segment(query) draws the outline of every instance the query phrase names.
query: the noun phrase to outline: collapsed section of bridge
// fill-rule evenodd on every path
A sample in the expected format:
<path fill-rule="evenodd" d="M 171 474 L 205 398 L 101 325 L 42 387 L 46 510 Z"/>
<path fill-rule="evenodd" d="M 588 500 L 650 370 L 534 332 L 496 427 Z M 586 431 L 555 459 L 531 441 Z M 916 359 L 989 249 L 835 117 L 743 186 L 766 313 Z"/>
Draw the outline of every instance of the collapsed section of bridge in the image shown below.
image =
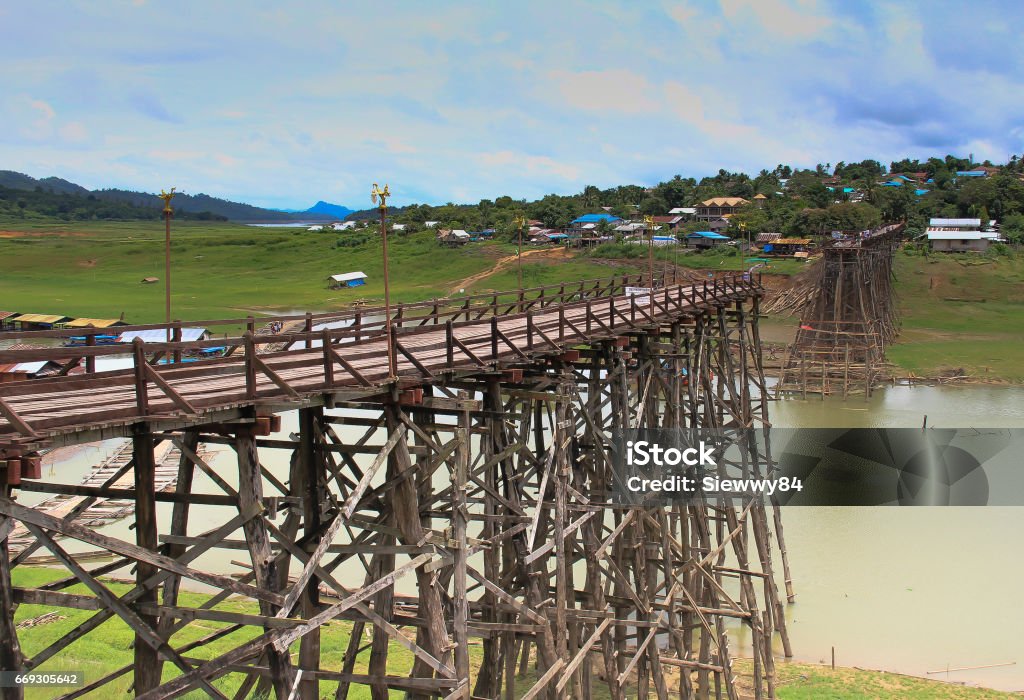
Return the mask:
<path fill-rule="evenodd" d="M 761 284 L 747 274 L 626 294 L 640 279 L 620 278 L 399 307 L 390 320 L 381 311 L 280 318 L 281 327 L 299 320 L 303 330 L 286 334 L 253 334 L 209 341 L 134 344 L 134 369 L 56 377 L 0 386 L 0 464 L 6 486 L 0 507 L 0 664 L 5 670 L 44 669 L 111 617 L 121 619 L 135 632 L 134 662 L 63 696 L 130 691 L 140 698 L 167 698 L 198 690 L 215 697 L 273 693 L 279 698 L 344 697 L 362 685 L 377 699 L 399 690 L 412 697 L 592 697 L 601 686 L 613 697 L 775 697 L 775 643 L 791 656 L 779 578 L 793 601 L 778 508 L 752 501 L 741 507 L 715 502 L 625 505 L 613 501 L 612 434 L 627 428 L 722 430 L 740 443 L 769 425 L 757 323 Z M 39 449 L 111 437 L 130 437 L 133 457 L 101 487 L 42 480 L 33 468 Z M 90 611 L 85 623 L 28 657 L 20 649 L 14 618 L 17 605 L 34 603 Z M 131 541 L 84 526 L 75 519 L 99 497 L 135 501 Z M 44 550 L 65 568 L 63 576 L 40 588 L 19 586 L 14 572 Z M 60 519 L 17 503 L 16 489 L 84 497 Z M 155 489 L 154 447 L 169 441 L 180 454 L 174 492 Z M 719 465 L 721 475 L 769 475 L 770 455 L 744 450 L 740 459 Z M 77 353 L 83 360 L 113 352 L 109 347 L 0 352 L 0 362 Z M 189 363 L 159 361 L 216 343 L 237 348 L 226 357 Z M 203 555 L 220 550 L 242 566 L 236 577 L 202 566 Z M 203 605 L 185 606 L 179 596 L 185 581 L 216 591 Z M 127 593 L 114 593 L 105 575 L 134 567 L 134 584 Z M 348 625 L 344 649 L 324 646 L 324 625 Z M 216 621 L 217 630 L 186 642 L 179 633 L 194 621 Z M 211 448 L 231 451 L 231 469 L 216 468 L 204 457 Z M 13 551 L 7 537 L 18 523 L 33 536 Z M 92 569 L 78 553 L 84 547 L 108 556 Z M 277 453 L 288 459 L 285 478 L 266 467 Z M 742 683 L 733 661 L 749 655 L 752 669 Z M 229 598 L 251 601 L 245 613 L 218 605 Z M 398 376 L 390 375 L 387 323 Z M 135 487 L 112 486 L 131 469 Z M 227 652 L 210 654 L 208 645 L 230 640 Z M 749 647 L 736 650 L 736 627 Z M 66 590 L 84 583 L 89 595 Z"/>
<path fill-rule="evenodd" d="M 903 224 L 891 224 L 874 230 L 834 239 L 822 247 L 822 258 L 816 262 L 815 274 L 811 279 L 812 290 L 798 312 L 800 320 L 794 341 L 786 350 L 776 392 L 846 396 L 852 393 L 864 393 L 867 397 L 876 383 L 887 378 L 885 349 L 896 337 L 899 327 L 899 317 L 893 290 L 893 255 Z"/>

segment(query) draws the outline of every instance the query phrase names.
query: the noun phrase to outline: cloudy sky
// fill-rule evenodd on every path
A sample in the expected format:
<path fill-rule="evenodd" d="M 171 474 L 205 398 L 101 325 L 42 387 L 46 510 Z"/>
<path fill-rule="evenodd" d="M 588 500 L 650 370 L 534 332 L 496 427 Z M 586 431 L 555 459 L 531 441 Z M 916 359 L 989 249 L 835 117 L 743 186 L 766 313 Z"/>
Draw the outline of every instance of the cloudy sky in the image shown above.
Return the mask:
<path fill-rule="evenodd" d="M 585 185 L 650 184 L 677 174 L 700 177 L 722 168 L 752 172 L 781 162 L 812 167 L 815 163 L 952 153 L 1002 161 L 1024 149 L 1024 50 L 1017 30 L 1024 25 L 1024 2 L 868 2 L 797 0 L 722 0 L 718 2 L 582 2 L 555 0 L 505 2 L 147 2 L 139 0 L 59 3 L 41 0 L 0 4 L 0 166 L 37 176 L 58 175 L 90 187 L 125 187 L 154 191 L 166 186 L 274 207 L 307 207 L 319 198 L 357 208 L 368 206 L 371 182 L 389 182 L 397 203 L 471 201 L 508 194 L 518 198 L 580 191 Z"/>

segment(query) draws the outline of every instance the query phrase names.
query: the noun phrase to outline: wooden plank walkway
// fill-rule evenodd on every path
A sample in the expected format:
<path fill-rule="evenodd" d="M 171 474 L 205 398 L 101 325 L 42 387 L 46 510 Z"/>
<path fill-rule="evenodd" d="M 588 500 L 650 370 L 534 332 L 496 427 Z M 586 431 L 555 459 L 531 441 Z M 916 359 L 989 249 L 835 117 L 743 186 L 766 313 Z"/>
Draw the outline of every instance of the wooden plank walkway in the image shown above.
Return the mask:
<path fill-rule="evenodd" d="M 326 393 L 347 397 L 380 394 L 389 383 L 388 348 L 383 326 L 281 336 L 247 333 L 240 338 L 186 343 L 134 344 L 134 369 L 31 380 L 0 385 L 0 457 L 5 448 L 45 444 L 47 436 L 84 431 L 99 425 L 135 423 L 173 417 L 214 422 L 213 411 L 263 404 L 311 405 Z M 667 286 L 657 290 L 647 303 L 638 303 L 638 297 L 619 293 L 545 305 L 518 301 L 511 308 L 528 310 L 511 313 L 498 301 L 478 312 L 476 308 L 435 310 L 412 325 L 393 324 L 393 349 L 401 388 L 420 385 L 441 374 L 488 371 L 510 366 L 521 366 L 559 356 L 572 347 L 695 316 L 713 308 L 762 294 L 759 279 L 740 274 L 695 284 Z M 150 355 L 159 358 L 208 345 L 228 343 L 243 349 L 228 357 L 182 364 L 153 364 Z M 68 353 L 68 348 L 19 351 L 19 361 Z M 290 350 L 261 354 L 259 345 L 288 342 Z M 84 348 L 77 353 L 109 354 L 109 348 Z M 306 349 L 304 341 L 320 340 L 322 347 Z M 13 353 L 0 352 L 0 362 Z"/>

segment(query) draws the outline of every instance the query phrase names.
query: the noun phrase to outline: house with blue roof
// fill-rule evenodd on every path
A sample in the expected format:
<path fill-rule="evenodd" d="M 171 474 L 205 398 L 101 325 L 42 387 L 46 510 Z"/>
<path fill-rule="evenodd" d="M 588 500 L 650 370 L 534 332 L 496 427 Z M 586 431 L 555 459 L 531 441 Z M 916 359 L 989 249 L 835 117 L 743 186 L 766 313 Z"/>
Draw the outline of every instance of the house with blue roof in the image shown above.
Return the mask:
<path fill-rule="evenodd" d="M 956 177 L 987 177 L 988 173 L 984 170 L 970 170 L 968 171 L 956 171 Z"/>
<path fill-rule="evenodd" d="M 686 235 L 686 246 L 701 249 L 713 248 L 727 243 L 730 239 L 729 237 L 721 234 L 709 231 L 700 231 Z"/>
<path fill-rule="evenodd" d="M 602 213 L 598 214 L 586 214 L 577 218 L 570 223 L 569 230 L 577 234 L 581 234 L 594 231 L 600 222 L 605 221 L 611 224 L 616 224 L 623 221 L 621 218 L 608 213 Z"/>

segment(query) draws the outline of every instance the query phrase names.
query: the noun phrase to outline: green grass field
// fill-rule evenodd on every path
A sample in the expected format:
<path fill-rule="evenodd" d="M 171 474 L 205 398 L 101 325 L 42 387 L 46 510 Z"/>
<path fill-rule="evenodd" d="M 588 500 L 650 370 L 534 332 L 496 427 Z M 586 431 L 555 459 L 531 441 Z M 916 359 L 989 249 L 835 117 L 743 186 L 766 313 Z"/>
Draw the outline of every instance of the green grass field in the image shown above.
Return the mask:
<path fill-rule="evenodd" d="M 1007 693 L 962 687 L 921 679 L 879 672 L 844 669 L 833 670 L 816 665 L 780 662 L 778 669 L 780 685 L 779 696 L 782 700 L 877 698 L 921 699 L 925 698 L 979 700 L 1012 697 Z M 76 641 L 62 653 L 36 670 L 42 673 L 83 671 L 87 684 L 132 663 L 134 633 L 117 618 L 106 622 L 95 632 Z M 63 636 L 92 615 L 89 611 L 58 609 L 63 619 L 20 630 L 19 639 L 24 654 L 32 656 Z M 353 627 L 350 622 L 334 621 L 322 627 L 321 648 L 324 668 L 339 668 Z M 257 628 L 245 628 L 188 653 L 191 658 L 207 659 L 227 651 L 261 633 Z M 22 587 L 38 587 L 61 576 L 58 570 L 22 566 L 13 571 L 14 585 Z M 226 623 L 195 621 L 173 636 L 172 644 L 181 646 L 225 627 Z M 388 674 L 408 675 L 412 665 L 412 654 L 395 642 L 389 646 Z M 102 697 L 129 696 L 130 673 L 104 687 Z M 16 614 L 16 622 L 20 623 L 56 609 L 46 606 L 20 605 Z M 238 689 L 243 676 L 230 673 L 214 682 L 218 689 L 230 696 Z M 249 601 L 230 599 L 215 607 L 219 610 L 256 613 L 258 608 Z M 67 690 L 59 688 L 30 688 L 25 692 L 28 700 L 41 700 L 56 697 Z M 206 600 L 206 595 L 183 592 L 179 598 L 179 605 L 196 608 Z M 477 642 L 470 647 L 470 663 L 474 674 L 482 657 L 482 647 Z M 368 649 L 357 657 L 356 673 L 366 673 L 369 654 Z M 517 686 L 524 693 L 536 678 L 532 670 L 518 681 Z M 349 697 L 359 699 L 371 697 L 367 688 L 353 685 Z M 738 659 L 735 672 L 748 678 L 751 671 L 750 662 Z M 168 662 L 164 667 L 164 680 L 178 676 L 178 669 Z M 321 697 L 333 697 L 334 683 L 322 682 Z M 127 584 L 109 583 L 115 593 L 122 595 L 131 588 Z M 77 585 L 64 592 L 89 595 L 84 585 Z M 184 697 L 199 699 L 207 695 L 195 690 Z M 297 655 L 297 642 L 291 653 Z M 670 676 L 677 684 L 679 676 Z M 606 693 L 594 697 L 607 697 Z"/>
<path fill-rule="evenodd" d="M 336 247 L 336 241 L 356 234 L 256 227 L 221 223 L 173 222 L 172 237 L 172 316 L 183 319 L 231 318 L 294 311 L 325 311 L 344 308 L 356 300 L 374 300 L 383 298 L 383 265 L 379 235 L 354 247 Z M 164 316 L 164 230 L 161 222 L 106 222 L 75 224 L 0 224 L 0 297 L 2 310 L 104 318 L 121 316 L 134 323 L 160 322 Z M 508 243 L 480 242 L 453 249 L 438 246 L 431 231 L 407 236 L 389 236 L 390 277 L 392 301 L 417 301 L 449 294 L 463 280 L 490 270 L 499 259 L 516 253 Z M 529 286 L 605 276 L 636 270 L 634 265 L 615 266 L 603 261 L 576 261 L 563 265 L 533 256 L 524 257 L 524 282 Z M 466 286 L 467 292 L 516 287 L 515 265 Z M 367 285 L 349 290 L 329 290 L 326 284 L 327 275 L 360 270 L 368 275 Z M 159 283 L 141 284 L 143 277 L 160 277 Z"/>
<path fill-rule="evenodd" d="M 352 247 L 338 247 L 335 242 L 357 234 L 254 227 L 225 223 L 175 222 L 172 231 L 172 317 L 186 319 L 240 318 L 247 315 L 344 309 L 357 300 L 381 300 L 383 293 L 381 244 L 378 236 Z M 0 310 L 103 318 L 121 316 L 133 323 L 161 322 L 164 315 L 164 235 L 162 222 L 0 223 Z M 924 256 L 899 253 L 896 258 L 897 291 L 904 325 L 899 339 L 888 351 L 889 359 L 908 373 L 924 376 L 963 371 L 973 377 L 1024 382 L 1024 257 Z M 518 275 L 514 259 L 496 268 L 499 260 L 515 255 L 515 247 L 507 242 L 473 243 L 457 249 L 438 247 L 431 232 L 389 238 L 391 288 L 393 301 L 416 301 L 458 293 L 461 288 L 469 294 L 517 287 Z M 533 250 L 523 258 L 524 285 L 535 286 L 641 272 L 647 269 L 646 248 L 624 244 L 603 246 L 595 251 Z M 693 269 L 738 270 L 747 265 L 735 251 L 714 250 L 696 254 L 658 248 L 657 259 Z M 349 290 L 327 290 L 327 275 L 357 270 L 368 273 L 367 285 Z M 805 263 L 791 259 L 773 260 L 765 272 L 786 275 L 805 269 Z M 160 277 L 160 283 L 140 284 L 143 277 Z"/>
<path fill-rule="evenodd" d="M 887 357 L 897 365 L 921 377 L 962 369 L 973 378 L 1024 382 L 1024 259 L 1019 256 L 990 258 L 964 255 L 932 255 L 927 257 L 897 253 L 895 266 L 897 294 L 902 317 L 902 331 L 897 342 L 887 350 Z"/>

